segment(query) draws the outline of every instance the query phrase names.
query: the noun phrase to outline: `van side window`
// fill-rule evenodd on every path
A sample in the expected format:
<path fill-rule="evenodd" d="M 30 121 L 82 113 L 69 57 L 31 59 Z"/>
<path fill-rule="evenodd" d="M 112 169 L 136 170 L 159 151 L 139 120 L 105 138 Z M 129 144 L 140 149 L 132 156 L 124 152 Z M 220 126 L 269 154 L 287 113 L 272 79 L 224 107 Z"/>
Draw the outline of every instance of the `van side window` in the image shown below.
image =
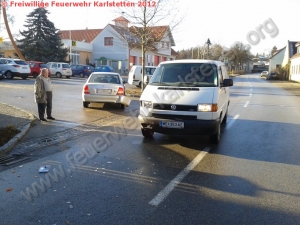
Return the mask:
<path fill-rule="evenodd" d="M 228 78 L 227 70 L 225 66 L 221 66 L 223 77 L 224 79 Z"/>
<path fill-rule="evenodd" d="M 223 66 L 219 67 L 218 72 L 219 70 L 219 78 L 220 86 L 221 88 L 221 84 L 223 83 L 223 72 L 222 67 Z"/>

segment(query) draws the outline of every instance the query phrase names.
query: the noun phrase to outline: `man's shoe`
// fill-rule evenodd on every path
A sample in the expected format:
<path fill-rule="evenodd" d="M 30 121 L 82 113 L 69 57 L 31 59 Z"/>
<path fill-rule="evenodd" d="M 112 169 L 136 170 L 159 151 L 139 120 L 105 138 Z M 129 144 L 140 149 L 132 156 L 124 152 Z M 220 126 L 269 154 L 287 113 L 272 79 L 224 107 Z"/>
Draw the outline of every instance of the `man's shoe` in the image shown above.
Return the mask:
<path fill-rule="evenodd" d="M 46 122 L 47 120 L 44 118 L 39 120 L 44 121 Z"/>
<path fill-rule="evenodd" d="M 54 120 L 56 119 L 51 116 L 49 117 L 47 117 L 47 119 Z"/>

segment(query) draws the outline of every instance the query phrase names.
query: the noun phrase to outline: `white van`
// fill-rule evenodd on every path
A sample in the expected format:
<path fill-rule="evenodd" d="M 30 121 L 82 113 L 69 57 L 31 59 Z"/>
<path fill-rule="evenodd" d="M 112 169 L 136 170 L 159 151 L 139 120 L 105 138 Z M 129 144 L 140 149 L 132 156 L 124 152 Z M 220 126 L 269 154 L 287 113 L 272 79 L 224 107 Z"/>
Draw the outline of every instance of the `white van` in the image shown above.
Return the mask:
<path fill-rule="evenodd" d="M 220 143 L 221 123 L 226 123 L 229 103 L 229 86 L 233 86 L 233 80 L 229 78 L 225 65 L 222 62 L 210 60 L 176 60 L 163 62 L 158 66 L 152 78 L 140 97 L 140 113 L 138 117 L 141 124 L 141 130 L 144 137 L 152 137 L 155 132 L 166 134 L 174 134 L 209 135 L 212 143 Z"/>
<path fill-rule="evenodd" d="M 139 66 L 132 66 L 132 67 L 129 73 L 128 78 L 128 83 L 132 85 L 134 85 L 138 87 L 141 87 L 142 77 L 142 66 L 138 65 Z M 145 75 L 153 75 L 154 72 L 157 67 L 155 66 L 145 66 Z"/>

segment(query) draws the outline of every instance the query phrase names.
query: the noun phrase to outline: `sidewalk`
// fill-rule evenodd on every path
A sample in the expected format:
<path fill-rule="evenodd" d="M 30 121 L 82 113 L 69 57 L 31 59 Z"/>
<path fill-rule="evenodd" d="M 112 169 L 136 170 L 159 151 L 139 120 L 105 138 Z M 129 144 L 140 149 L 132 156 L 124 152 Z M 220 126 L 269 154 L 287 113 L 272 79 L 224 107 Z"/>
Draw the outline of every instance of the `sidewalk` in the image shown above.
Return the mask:
<path fill-rule="evenodd" d="M 35 118 L 32 114 L 17 107 L 3 103 L 0 103 L 0 128 L 3 128 L 9 126 L 7 125 L 12 125 L 16 127 L 20 132 L 6 144 L 2 146 L 0 146 L 0 155 L 1 155 L 11 150 L 14 146 L 26 133 L 29 129 L 31 125 L 32 122 Z"/>

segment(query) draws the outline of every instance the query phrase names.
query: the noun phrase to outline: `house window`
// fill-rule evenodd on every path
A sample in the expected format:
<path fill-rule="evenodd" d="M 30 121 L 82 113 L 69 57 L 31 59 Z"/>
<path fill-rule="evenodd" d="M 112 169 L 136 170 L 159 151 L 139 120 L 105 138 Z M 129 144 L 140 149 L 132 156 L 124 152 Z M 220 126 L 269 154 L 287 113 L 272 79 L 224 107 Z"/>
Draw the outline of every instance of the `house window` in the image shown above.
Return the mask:
<path fill-rule="evenodd" d="M 104 45 L 107 46 L 112 46 L 113 44 L 113 37 L 104 37 Z"/>

